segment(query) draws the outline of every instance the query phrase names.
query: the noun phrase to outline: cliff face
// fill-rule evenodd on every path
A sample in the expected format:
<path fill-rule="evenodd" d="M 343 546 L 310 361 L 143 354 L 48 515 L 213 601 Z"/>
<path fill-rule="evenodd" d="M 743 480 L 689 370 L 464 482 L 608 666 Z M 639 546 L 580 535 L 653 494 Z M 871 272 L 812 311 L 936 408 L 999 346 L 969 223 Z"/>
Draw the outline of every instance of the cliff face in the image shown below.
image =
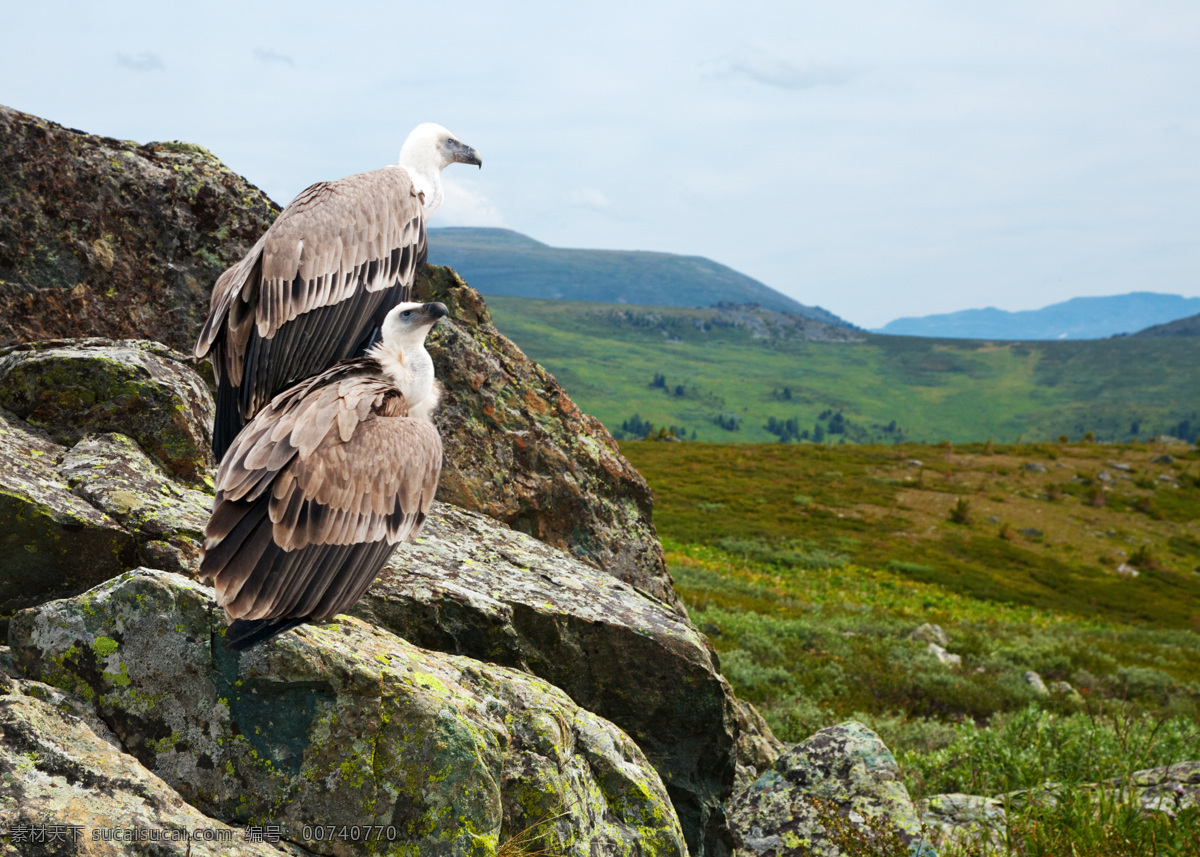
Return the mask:
<path fill-rule="evenodd" d="M 0 345 L 43 339 L 96 336 L 118 339 L 153 339 L 188 354 L 208 310 L 209 292 L 218 275 L 248 250 L 278 213 L 278 208 L 257 188 L 223 166 L 217 158 L 200 146 L 176 142 L 137 144 L 87 134 L 0 106 Z"/>

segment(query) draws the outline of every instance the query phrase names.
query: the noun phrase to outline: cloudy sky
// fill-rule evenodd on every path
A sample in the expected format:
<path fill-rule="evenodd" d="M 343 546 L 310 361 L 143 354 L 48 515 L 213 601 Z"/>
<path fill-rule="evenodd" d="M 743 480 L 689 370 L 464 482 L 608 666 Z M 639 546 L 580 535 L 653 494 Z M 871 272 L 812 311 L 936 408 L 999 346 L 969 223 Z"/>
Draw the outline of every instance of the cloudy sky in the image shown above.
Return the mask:
<path fill-rule="evenodd" d="M 555 246 L 653 250 L 709 256 L 794 297 L 871 328 L 900 317 L 986 306 L 1028 310 L 1072 297 L 1146 290 L 1200 297 L 1200 3 L 1160 0 L 1012 0 L 1002 3 L 777 0 L 773 2 L 438 3 L 386 2 L 40 2 L 5 4 L 0 103 L 76 128 L 140 142 L 178 138 L 203 144 L 282 204 L 308 184 L 394 162 L 403 137 L 418 121 L 439 121 L 482 152 L 485 168 L 450 167 L 446 206 L 432 225 L 503 225 Z"/>

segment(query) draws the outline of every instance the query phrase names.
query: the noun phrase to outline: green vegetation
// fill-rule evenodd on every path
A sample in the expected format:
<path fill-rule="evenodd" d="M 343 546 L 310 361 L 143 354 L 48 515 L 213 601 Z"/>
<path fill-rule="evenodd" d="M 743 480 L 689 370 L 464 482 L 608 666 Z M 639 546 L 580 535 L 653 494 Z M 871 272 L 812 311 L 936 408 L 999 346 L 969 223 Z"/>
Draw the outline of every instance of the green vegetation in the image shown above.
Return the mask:
<path fill-rule="evenodd" d="M 647 478 L 657 498 L 655 517 L 678 593 L 719 654 L 722 671 L 786 742 L 802 740 L 820 728 L 851 718 L 866 722 L 894 750 L 914 797 L 950 792 L 996 795 L 1029 789 L 1056 799 L 1008 800 L 1008 847 L 1015 853 L 1049 855 L 1192 855 L 1200 838 L 1200 810 L 1149 816 L 1122 790 L 1087 786 L 1200 755 L 1200 452 L 1183 445 L 1089 443 L 854 446 L 626 442 L 621 449 Z M 960 659 L 947 664 L 914 630 L 926 623 L 938 624 L 949 637 L 944 650 Z M 879 853 L 888 831 L 862 835 L 861 854 Z M 964 846 L 938 851 L 949 856 L 984 853 Z M 1028 671 L 1039 673 L 1047 693 L 1025 679 Z"/>
<path fill-rule="evenodd" d="M 703 441 L 875 443 L 1034 439 L 1081 438 L 1089 431 L 1104 442 L 1169 434 L 1194 441 L 1200 432 L 1194 380 L 1200 363 L 1200 338 L 1121 338 L 1095 341 L 991 342 L 882 336 L 811 324 L 788 324 L 790 317 L 763 311 L 622 306 L 490 296 L 487 300 L 498 328 L 555 375 L 579 405 L 615 431 L 634 414 L 658 427 L 674 425 Z"/>

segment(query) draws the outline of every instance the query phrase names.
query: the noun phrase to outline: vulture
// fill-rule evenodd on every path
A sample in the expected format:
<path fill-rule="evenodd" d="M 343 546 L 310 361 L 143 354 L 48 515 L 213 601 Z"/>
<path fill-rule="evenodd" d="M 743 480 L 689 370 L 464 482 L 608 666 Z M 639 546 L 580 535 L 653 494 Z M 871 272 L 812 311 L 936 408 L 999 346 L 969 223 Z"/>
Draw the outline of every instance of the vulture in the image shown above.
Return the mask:
<path fill-rule="evenodd" d="M 345 360 L 275 396 L 237 435 L 218 469 L 214 504 L 201 554 L 200 576 L 212 578 L 217 602 L 231 622 L 224 641 L 226 650 L 243 650 L 301 624 L 323 621 L 351 607 L 367 590 L 398 544 L 417 534 L 433 501 L 442 462 L 442 444 L 431 417 L 440 397 L 431 358 L 424 345 L 426 335 L 447 310 L 444 304 L 403 302 L 391 309 L 383 320 L 380 341 L 362 357 Z"/>
<path fill-rule="evenodd" d="M 478 152 L 438 125 L 426 122 L 413 130 L 403 144 L 397 165 L 310 186 L 298 195 L 243 258 L 223 273 L 214 285 L 209 313 L 194 350 L 196 360 L 210 357 L 218 383 L 213 439 L 214 456 L 220 461 L 240 429 L 279 392 L 349 357 L 363 354 L 376 340 L 384 316 L 394 305 L 408 300 L 417 269 L 426 260 L 426 222 L 440 206 L 444 197 L 440 171 L 453 162 L 482 166 Z"/>

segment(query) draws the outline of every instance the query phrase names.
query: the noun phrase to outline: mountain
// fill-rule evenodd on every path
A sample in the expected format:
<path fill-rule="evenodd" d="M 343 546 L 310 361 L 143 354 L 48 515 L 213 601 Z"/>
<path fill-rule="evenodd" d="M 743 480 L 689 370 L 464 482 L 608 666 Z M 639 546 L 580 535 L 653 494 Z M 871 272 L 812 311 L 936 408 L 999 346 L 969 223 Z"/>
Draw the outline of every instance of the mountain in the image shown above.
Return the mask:
<path fill-rule="evenodd" d="M 1198 314 L 1166 323 L 1153 326 L 1130 335 L 1141 337 L 1169 337 L 1184 336 L 1193 337 L 1200 336 L 1200 314 Z"/>
<path fill-rule="evenodd" d="M 1135 292 L 1124 295 L 1076 298 L 1036 310 L 1011 312 L 993 308 L 967 310 L 953 313 L 896 319 L 873 332 L 900 335 L 989 340 L 1028 340 L 1097 339 L 1140 330 L 1200 312 L 1200 298 L 1187 298 L 1177 295 L 1143 292 Z"/>
<path fill-rule="evenodd" d="M 854 326 L 823 308 L 803 305 L 758 281 L 706 258 L 654 252 L 554 248 L 509 229 L 459 227 L 429 229 L 429 262 L 452 267 L 483 294 L 609 303 L 693 307 L 711 306 L 723 301 L 738 304 L 755 303 L 772 310 L 792 313 L 845 328 Z"/>

